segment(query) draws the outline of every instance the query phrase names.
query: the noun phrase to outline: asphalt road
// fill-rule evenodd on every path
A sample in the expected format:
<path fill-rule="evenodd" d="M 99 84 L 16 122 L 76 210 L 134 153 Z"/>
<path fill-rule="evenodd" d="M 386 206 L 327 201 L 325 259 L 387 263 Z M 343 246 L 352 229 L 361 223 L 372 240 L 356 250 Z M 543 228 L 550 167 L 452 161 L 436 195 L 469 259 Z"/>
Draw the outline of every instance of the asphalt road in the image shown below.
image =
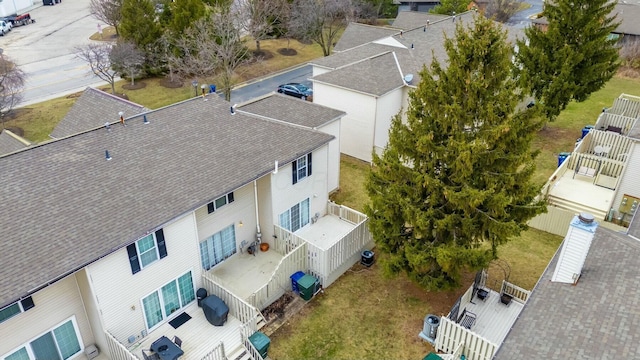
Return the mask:
<path fill-rule="evenodd" d="M 280 84 L 295 82 L 302 83 L 311 88 L 312 88 L 312 83 L 308 80 L 312 74 L 312 67 L 309 65 L 305 65 L 280 73 L 279 73 L 263 79 L 240 86 L 233 90 L 231 94 L 231 103 L 240 103 L 253 98 L 275 91 Z"/>
<path fill-rule="evenodd" d="M 527 9 L 517 13 L 512 17 L 511 17 L 507 23 L 510 26 L 518 28 L 523 28 L 529 25 L 531 16 L 542 12 L 543 4 L 543 0 L 525 0 L 524 3 L 528 3 L 532 6 Z"/>
<path fill-rule="evenodd" d="M 92 42 L 87 38 L 97 31 L 98 21 L 89 14 L 89 0 L 65 0 L 53 6 L 44 6 L 40 5 L 28 11 L 35 23 L 14 28 L 11 32 L 0 38 L 0 46 L 3 50 L 3 55 L 8 57 L 16 63 L 26 75 L 26 83 L 23 92 L 23 100 L 20 105 L 27 105 L 81 90 L 88 86 L 92 86 L 103 82 L 90 72 L 87 64 L 73 55 L 74 47 Z"/>

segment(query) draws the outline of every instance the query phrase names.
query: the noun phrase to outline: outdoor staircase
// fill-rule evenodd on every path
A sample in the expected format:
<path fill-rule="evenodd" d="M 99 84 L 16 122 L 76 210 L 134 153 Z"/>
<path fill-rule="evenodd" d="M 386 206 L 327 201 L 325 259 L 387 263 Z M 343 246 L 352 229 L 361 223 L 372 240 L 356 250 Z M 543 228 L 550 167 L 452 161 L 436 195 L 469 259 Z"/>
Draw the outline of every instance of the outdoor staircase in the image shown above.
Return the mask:
<path fill-rule="evenodd" d="M 227 360 L 254 360 L 251 356 L 249 351 L 243 346 L 240 346 L 237 348 L 227 356 Z"/>
<path fill-rule="evenodd" d="M 608 215 L 606 211 L 599 210 L 589 206 L 573 202 L 572 201 L 556 197 L 552 195 L 548 195 L 548 203 L 553 206 L 576 213 L 586 212 L 591 214 L 597 219 L 595 220 L 604 221 Z"/>

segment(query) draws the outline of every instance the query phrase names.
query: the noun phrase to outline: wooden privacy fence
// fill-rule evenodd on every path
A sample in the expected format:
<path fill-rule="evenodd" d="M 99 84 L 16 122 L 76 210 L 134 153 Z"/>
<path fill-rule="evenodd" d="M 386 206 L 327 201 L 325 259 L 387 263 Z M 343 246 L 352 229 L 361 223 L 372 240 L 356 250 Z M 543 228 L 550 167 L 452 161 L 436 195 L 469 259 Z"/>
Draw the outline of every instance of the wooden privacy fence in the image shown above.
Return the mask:
<path fill-rule="evenodd" d="M 290 275 L 306 268 L 307 245 L 302 243 L 288 253 L 281 259 L 274 272 L 267 283 L 252 294 L 249 299 L 249 303 L 259 309 L 262 310 L 274 302 L 283 295 L 291 285 Z"/>
<path fill-rule="evenodd" d="M 295 249 L 302 244 L 306 244 L 305 240 L 289 231 L 277 225 L 274 225 L 274 250 L 282 254 L 282 255 L 286 255 Z"/>
<path fill-rule="evenodd" d="M 109 357 L 110 359 L 125 360 L 139 360 L 139 358 L 133 354 L 122 344 L 112 335 L 107 331 L 105 331 L 105 335 L 107 344 Z"/>
<path fill-rule="evenodd" d="M 310 273 L 319 279 L 321 284 L 326 288 L 330 285 L 353 265 L 360 260 L 362 251 L 368 248 L 372 248 L 374 244 L 370 233 L 368 229 L 368 219 L 365 218 L 359 224 L 341 239 L 333 245 L 327 249 L 322 249 L 312 244 L 307 244 L 308 254 L 308 266 Z"/>
<path fill-rule="evenodd" d="M 625 161 L 631 148 L 633 141 L 629 138 L 612 132 L 593 130 L 580 142 L 580 145 L 576 151 L 580 153 L 579 155 L 596 155 L 602 158 L 617 161 Z"/>
<path fill-rule="evenodd" d="M 606 110 L 607 112 L 626 116 L 631 117 L 638 117 L 640 114 L 640 97 L 635 96 L 626 94 L 622 94 L 617 98 L 615 99 L 612 107 Z"/>
<path fill-rule="evenodd" d="M 570 223 L 575 215 L 575 212 L 549 205 L 547 208 L 547 213 L 540 214 L 533 218 L 527 223 L 530 227 L 564 237 L 569 229 Z"/>
<path fill-rule="evenodd" d="M 367 219 L 367 216 L 357 211 L 341 205 L 336 204 L 330 201 L 329 201 L 327 206 L 327 210 L 328 214 L 338 216 L 340 219 L 345 220 L 354 224 L 359 224 Z"/>
<path fill-rule="evenodd" d="M 481 336 L 457 324 L 453 321 L 444 316 L 440 318 L 440 324 L 437 330 L 437 336 L 435 346 L 436 351 L 448 353 L 453 353 L 460 350 L 461 345 L 467 360 L 491 360 L 497 349 L 497 345 L 493 343 Z"/>

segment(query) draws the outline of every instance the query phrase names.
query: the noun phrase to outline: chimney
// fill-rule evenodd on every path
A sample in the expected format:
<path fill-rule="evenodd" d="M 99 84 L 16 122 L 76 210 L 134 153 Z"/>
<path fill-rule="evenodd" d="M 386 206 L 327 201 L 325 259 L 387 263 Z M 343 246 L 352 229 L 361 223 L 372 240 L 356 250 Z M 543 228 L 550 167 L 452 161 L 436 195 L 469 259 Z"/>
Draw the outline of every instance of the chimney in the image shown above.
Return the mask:
<path fill-rule="evenodd" d="M 588 213 L 581 213 L 572 219 L 566 236 L 563 241 L 557 264 L 552 277 L 552 281 L 571 284 L 575 285 L 578 281 L 587 255 L 596 230 L 599 223 L 595 221 L 593 215 Z"/>

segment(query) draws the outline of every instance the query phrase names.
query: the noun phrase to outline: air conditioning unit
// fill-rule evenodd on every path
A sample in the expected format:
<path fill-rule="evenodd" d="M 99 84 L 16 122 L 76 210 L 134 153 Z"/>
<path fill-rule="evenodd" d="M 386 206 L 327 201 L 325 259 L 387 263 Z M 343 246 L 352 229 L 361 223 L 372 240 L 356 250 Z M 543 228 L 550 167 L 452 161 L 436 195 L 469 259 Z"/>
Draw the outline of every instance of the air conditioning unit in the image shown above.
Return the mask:
<path fill-rule="evenodd" d="M 92 344 L 85 347 L 84 351 L 87 358 L 89 360 L 97 358 L 99 355 L 99 351 L 97 347 L 94 345 Z"/>

